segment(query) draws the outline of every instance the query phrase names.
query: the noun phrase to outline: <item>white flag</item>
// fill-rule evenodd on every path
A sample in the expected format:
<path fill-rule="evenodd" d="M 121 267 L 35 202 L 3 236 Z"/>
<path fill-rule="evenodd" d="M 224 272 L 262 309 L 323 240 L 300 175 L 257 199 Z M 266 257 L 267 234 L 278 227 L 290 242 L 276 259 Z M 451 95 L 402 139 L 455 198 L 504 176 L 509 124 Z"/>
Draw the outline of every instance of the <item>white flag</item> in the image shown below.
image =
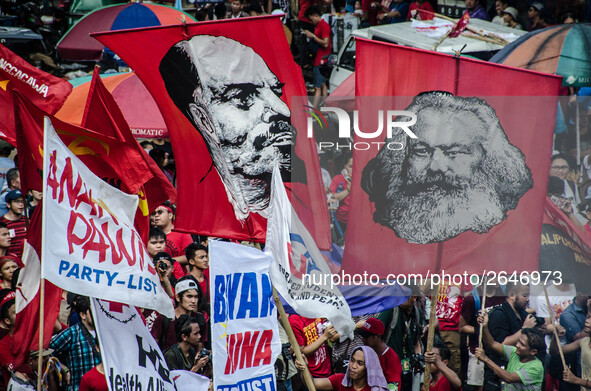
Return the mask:
<path fill-rule="evenodd" d="M 355 326 L 352 318 L 350 309 L 342 294 L 336 286 L 331 287 L 331 271 L 311 236 L 296 214 L 288 198 L 279 170 L 275 167 L 273 174 L 265 250 L 273 256 L 274 260 L 270 269 L 271 279 L 275 288 L 293 309 L 301 316 L 311 318 L 327 318 L 334 326 L 342 338 L 352 337 Z M 304 275 L 307 275 L 306 280 L 304 285 Z"/>
<path fill-rule="evenodd" d="M 272 262 L 271 257 L 259 250 L 238 244 L 210 240 L 209 250 L 210 260 L 210 289 L 212 293 L 211 308 L 212 340 L 214 391 L 254 390 L 267 391 L 275 391 L 275 362 L 281 350 L 281 343 L 278 331 L 277 313 L 272 294 L 272 287 L 269 275 L 269 267 Z"/>
<path fill-rule="evenodd" d="M 182 370 L 174 370 L 170 372 L 176 386 L 177 391 L 208 391 L 210 379 L 204 376 L 194 373 L 190 371 Z"/>
<path fill-rule="evenodd" d="M 158 345 L 144 324 L 136 308 L 124 304 L 105 301 L 92 298 L 92 311 L 98 336 L 107 383 L 110 391 L 175 391 L 174 381 Z"/>
<path fill-rule="evenodd" d="M 65 146 L 56 133 L 50 120 L 45 117 L 43 228 L 43 241 L 41 275 L 58 286 L 71 292 L 155 310 L 168 317 L 173 317 L 174 311 L 171 301 L 162 288 L 156 271 L 139 235 L 133 227 L 133 221 L 138 202 L 138 195 L 130 195 L 112 187 L 94 174 Z"/>

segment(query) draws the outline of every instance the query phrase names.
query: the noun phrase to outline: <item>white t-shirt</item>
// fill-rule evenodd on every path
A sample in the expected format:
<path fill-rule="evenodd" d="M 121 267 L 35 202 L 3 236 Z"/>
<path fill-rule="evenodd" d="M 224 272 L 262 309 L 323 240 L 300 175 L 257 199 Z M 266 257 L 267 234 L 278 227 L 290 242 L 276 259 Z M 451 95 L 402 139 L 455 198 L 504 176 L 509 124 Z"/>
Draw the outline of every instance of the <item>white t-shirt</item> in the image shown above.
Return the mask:
<path fill-rule="evenodd" d="M 546 287 L 550 304 L 552 308 L 552 312 L 554 317 L 554 324 L 559 324 L 559 318 L 562 313 L 573 301 L 573 299 L 576 295 L 576 287 L 572 284 L 562 284 L 562 290 L 559 290 L 555 285 L 550 283 Z M 530 298 L 530 306 L 536 310 L 536 315 L 540 317 L 547 318 L 550 316 L 542 285 L 534 285 L 531 287 Z M 552 334 L 545 336 L 546 344 L 549 350 Z M 559 337 L 561 346 L 566 344 L 566 336 Z"/>

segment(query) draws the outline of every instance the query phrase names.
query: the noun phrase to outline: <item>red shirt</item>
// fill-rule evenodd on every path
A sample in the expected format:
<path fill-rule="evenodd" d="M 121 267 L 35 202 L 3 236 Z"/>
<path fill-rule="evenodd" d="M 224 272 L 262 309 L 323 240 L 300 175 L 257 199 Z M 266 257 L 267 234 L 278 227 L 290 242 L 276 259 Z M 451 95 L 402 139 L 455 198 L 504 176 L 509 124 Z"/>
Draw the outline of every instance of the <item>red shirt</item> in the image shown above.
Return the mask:
<path fill-rule="evenodd" d="M 438 292 L 438 298 L 436 312 L 437 319 L 439 320 L 440 330 L 445 331 L 458 331 L 463 298 L 460 287 L 453 285 L 440 284 Z"/>
<path fill-rule="evenodd" d="M 429 387 L 429 391 L 453 391 L 453 386 L 452 388 L 451 384 L 445 376 L 441 376 L 441 378 L 435 384 L 432 377 Z"/>
<path fill-rule="evenodd" d="M 6 219 L 3 215 L 0 220 L 6 224 L 12 239 L 10 247 L 7 249 L 7 253 L 12 253 L 17 256 L 20 260 L 23 252 L 24 245 L 24 241 L 26 237 L 26 222 L 23 214 L 19 219 L 13 221 Z"/>
<path fill-rule="evenodd" d="M 409 10 L 407 17 L 407 20 L 410 20 L 412 17 L 412 11 L 420 9 L 434 13 L 434 10 L 431 4 L 426 0 L 419 6 L 416 2 L 414 2 L 410 5 Z M 421 20 L 431 20 L 435 17 L 434 16 L 433 14 L 424 13 L 417 11 L 415 17 L 416 19 Z"/>
<path fill-rule="evenodd" d="M 320 20 L 320 22 L 316 25 L 314 34 L 320 39 L 328 38 L 328 45 L 326 48 L 319 46 L 315 56 L 314 66 L 318 66 L 320 63 L 323 56 L 331 54 L 332 50 L 331 45 L 331 29 L 329 25 L 324 20 Z"/>
<path fill-rule="evenodd" d="M 344 223 L 348 223 L 348 215 L 350 206 L 350 194 L 346 197 L 340 202 L 340 206 L 337 210 L 336 215 L 337 220 Z M 333 178 L 329 189 L 333 194 L 337 194 L 337 188 L 339 188 L 339 185 L 342 185 L 343 191 L 348 189 L 348 183 L 343 175 L 339 174 Z"/>
<path fill-rule="evenodd" d="M 166 235 L 166 250 L 173 258 L 178 257 L 184 255 L 184 251 L 187 246 L 193 242 L 191 235 L 185 233 L 181 233 L 173 231 Z M 173 265 L 173 275 L 178 279 L 182 277 L 186 274 L 182 266 L 176 261 Z"/>
<path fill-rule="evenodd" d="M 388 383 L 394 383 L 396 382 L 400 384 L 402 371 L 401 361 L 393 349 L 388 347 L 382 354 L 379 358 L 380 364 L 387 382 Z"/>
<path fill-rule="evenodd" d="M 317 319 L 305 318 L 295 314 L 289 317 L 289 322 L 294 332 L 296 340 L 300 346 L 308 346 L 315 342 L 320 337 L 319 328 L 324 329 L 323 321 L 319 318 Z M 324 343 L 314 354 L 308 357 L 308 367 L 313 377 L 326 377 L 330 375 L 331 371 L 331 361 L 330 356 L 328 353 L 327 343 Z"/>
<path fill-rule="evenodd" d="M 357 390 L 353 387 L 346 387 L 342 385 L 342 381 L 345 376 L 345 374 L 339 373 L 328 377 L 329 382 L 330 381 L 334 391 L 371 391 L 371 386 L 367 385 L 363 388 L 361 390 Z"/>
<path fill-rule="evenodd" d="M 95 366 L 94 368 L 84 374 L 80 382 L 79 391 L 109 391 L 105 375 L 99 372 Z"/>

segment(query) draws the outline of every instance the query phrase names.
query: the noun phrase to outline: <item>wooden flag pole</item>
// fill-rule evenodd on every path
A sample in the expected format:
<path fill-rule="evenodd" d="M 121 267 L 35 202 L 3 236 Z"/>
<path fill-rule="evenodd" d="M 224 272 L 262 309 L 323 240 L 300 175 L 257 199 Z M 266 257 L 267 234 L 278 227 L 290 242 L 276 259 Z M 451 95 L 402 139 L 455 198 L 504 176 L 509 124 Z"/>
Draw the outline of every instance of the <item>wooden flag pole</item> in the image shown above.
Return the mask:
<path fill-rule="evenodd" d="M 280 316 L 280 319 L 284 328 L 287 333 L 289 341 L 295 353 L 296 357 L 300 362 L 304 362 L 299 344 L 296 339 L 292 328 L 288 320 L 287 315 L 285 311 L 281 301 L 275 287 L 273 287 L 273 294 L 274 300 Z M 307 366 L 306 367 L 303 374 L 305 383 L 309 391 L 316 391 L 311 374 Z"/>
<path fill-rule="evenodd" d="M 561 344 L 560 343 L 559 337 L 554 322 L 554 317 L 552 307 L 551 307 L 545 284 L 544 283 L 543 288 L 547 305 L 548 309 L 549 316 L 551 321 L 551 323 L 554 327 L 554 337 L 556 338 L 556 342 L 558 346 L 559 352 L 563 366 L 563 368 L 568 368 L 565 359 Z"/>
<path fill-rule="evenodd" d="M 431 303 L 430 312 L 428 333 L 427 340 L 427 346 L 425 351 L 428 352 L 432 351 L 434 340 L 435 326 L 436 312 L 436 308 L 438 300 L 438 295 L 439 285 L 436 285 L 433 290 L 431 296 Z M 429 391 L 429 387 L 431 375 L 431 364 L 425 365 L 424 378 L 423 391 Z"/>
<path fill-rule="evenodd" d="M 484 312 L 486 307 L 486 303 L 487 283 L 487 277 L 483 275 L 483 285 L 484 283 L 483 292 L 481 303 L 481 309 L 484 314 Z M 479 324 L 479 330 L 478 345 L 481 349 L 482 348 L 483 328 L 483 324 Z M 480 360 L 478 360 L 478 364 L 480 364 Z"/>
<path fill-rule="evenodd" d="M 37 371 L 37 390 L 42 391 L 42 384 L 43 372 L 42 363 L 43 351 L 44 329 L 44 312 L 45 290 L 45 279 L 41 277 L 40 284 L 40 292 L 39 325 L 39 339 L 38 343 L 39 347 L 39 351 Z"/>

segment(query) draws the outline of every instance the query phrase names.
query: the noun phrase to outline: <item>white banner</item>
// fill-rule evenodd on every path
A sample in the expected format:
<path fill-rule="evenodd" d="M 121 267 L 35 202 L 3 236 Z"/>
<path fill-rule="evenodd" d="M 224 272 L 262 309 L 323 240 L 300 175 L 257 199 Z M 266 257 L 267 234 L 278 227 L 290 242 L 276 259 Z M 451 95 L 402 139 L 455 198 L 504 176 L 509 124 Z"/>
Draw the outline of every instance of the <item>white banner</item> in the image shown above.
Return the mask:
<path fill-rule="evenodd" d="M 272 259 L 264 253 L 254 248 L 228 242 L 210 241 L 209 249 L 210 261 L 210 290 L 212 294 L 211 306 L 213 366 L 214 374 L 214 391 L 248 390 L 275 391 L 275 362 L 281 350 L 281 345 L 277 323 L 277 312 L 272 295 L 272 287 L 268 272 Z"/>
<path fill-rule="evenodd" d="M 94 174 L 64 145 L 57 135 L 50 121 L 46 116 L 45 121 L 44 176 L 42 276 L 61 288 L 80 294 L 156 310 L 166 316 L 172 317 L 174 313 L 172 303 L 160 285 L 159 279 L 140 237 L 133 227 L 133 221 L 138 202 L 138 196 L 124 193 L 112 187 Z"/>
<path fill-rule="evenodd" d="M 265 251 L 275 258 L 270 269 L 271 280 L 275 288 L 293 309 L 301 316 L 311 318 L 326 318 L 332 323 L 343 339 L 347 337 L 353 338 L 354 324 L 349 307 L 342 294 L 336 286 L 331 288 L 332 274 L 330 269 L 311 236 L 296 214 L 289 200 L 282 179 L 276 166 L 273 173 Z"/>
<path fill-rule="evenodd" d="M 144 324 L 136 308 L 123 304 L 105 301 L 92 298 L 92 311 L 99 340 L 101 354 L 108 386 L 110 391 L 175 391 L 174 381 L 158 345 Z"/>
<path fill-rule="evenodd" d="M 171 376 L 175 383 L 177 391 L 207 391 L 210 383 L 210 379 L 204 376 L 194 373 L 190 371 L 182 370 L 174 370 L 170 372 Z"/>

